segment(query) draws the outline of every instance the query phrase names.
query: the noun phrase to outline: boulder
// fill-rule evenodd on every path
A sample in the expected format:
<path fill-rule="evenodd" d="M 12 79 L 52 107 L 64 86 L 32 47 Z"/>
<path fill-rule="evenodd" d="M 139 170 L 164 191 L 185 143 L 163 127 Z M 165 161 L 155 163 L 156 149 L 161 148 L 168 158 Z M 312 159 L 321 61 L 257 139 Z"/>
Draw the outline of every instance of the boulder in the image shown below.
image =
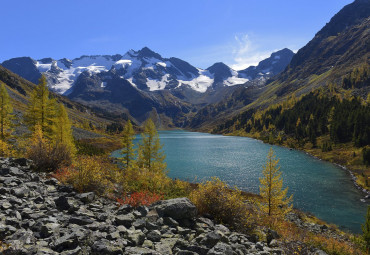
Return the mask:
<path fill-rule="evenodd" d="M 197 214 L 197 210 L 194 204 L 192 204 L 190 200 L 187 198 L 175 198 L 177 199 L 163 200 L 158 202 L 153 205 L 155 209 L 160 217 L 170 217 L 176 220 L 191 218 L 195 217 Z"/>

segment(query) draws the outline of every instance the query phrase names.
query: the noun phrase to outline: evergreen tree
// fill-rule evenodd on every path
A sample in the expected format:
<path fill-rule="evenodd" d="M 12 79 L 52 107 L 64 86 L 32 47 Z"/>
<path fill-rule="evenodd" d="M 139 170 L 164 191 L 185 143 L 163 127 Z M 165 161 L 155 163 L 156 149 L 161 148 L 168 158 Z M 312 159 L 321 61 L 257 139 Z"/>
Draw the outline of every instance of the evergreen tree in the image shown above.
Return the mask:
<path fill-rule="evenodd" d="M 9 95 L 6 88 L 5 87 L 4 83 L 1 82 L 0 91 L 0 139 L 4 141 L 6 137 L 10 134 L 12 126 L 12 115 L 13 111 L 12 107 L 10 103 Z"/>
<path fill-rule="evenodd" d="M 271 147 L 267 157 L 266 165 L 263 168 L 263 176 L 260 180 L 260 193 L 262 200 L 259 205 L 262 212 L 267 214 L 270 216 L 283 216 L 291 210 L 292 206 L 291 204 L 292 200 L 292 196 L 287 197 L 287 193 L 288 189 L 283 189 L 283 181 L 281 177 L 280 167 L 277 166 L 279 161 L 274 154 L 274 153 Z"/>
<path fill-rule="evenodd" d="M 138 161 L 139 167 L 142 167 L 154 172 L 159 172 L 164 171 L 166 167 L 166 163 L 164 162 L 165 156 L 162 150 L 162 146 L 163 147 L 160 143 L 159 136 L 154 124 L 152 120 L 150 119 L 146 121 L 144 128 L 144 132 L 142 134 L 142 140 L 139 145 L 138 156 Z"/>
<path fill-rule="evenodd" d="M 29 101 L 28 108 L 25 115 L 25 120 L 29 127 L 31 131 L 34 131 L 37 124 L 39 124 L 44 135 L 49 138 L 52 138 L 55 121 L 55 114 L 56 110 L 55 104 L 55 100 L 49 98 L 49 91 L 47 85 L 46 79 L 44 75 L 39 79 L 39 84 L 35 87 L 31 94 L 30 100 Z"/>
<path fill-rule="evenodd" d="M 57 146 L 61 145 L 66 147 L 69 152 L 73 155 L 74 154 L 76 150 L 73 139 L 72 132 L 72 126 L 68 117 L 67 111 L 62 103 L 60 103 L 56 115 L 55 123 L 54 136 L 54 141 Z"/>
<path fill-rule="evenodd" d="M 369 251 L 370 247 L 370 206 L 368 206 L 365 222 L 365 223 L 363 226 L 362 224 L 363 238 L 365 242 L 366 247 Z"/>
<path fill-rule="evenodd" d="M 133 166 L 135 162 L 135 150 L 133 141 L 135 138 L 135 132 L 132 125 L 130 120 L 129 119 L 124 127 L 122 136 L 123 144 L 123 148 L 121 151 L 122 158 L 119 158 L 123 166 L 123 169 L 127 170 L 128 168 Z"/>

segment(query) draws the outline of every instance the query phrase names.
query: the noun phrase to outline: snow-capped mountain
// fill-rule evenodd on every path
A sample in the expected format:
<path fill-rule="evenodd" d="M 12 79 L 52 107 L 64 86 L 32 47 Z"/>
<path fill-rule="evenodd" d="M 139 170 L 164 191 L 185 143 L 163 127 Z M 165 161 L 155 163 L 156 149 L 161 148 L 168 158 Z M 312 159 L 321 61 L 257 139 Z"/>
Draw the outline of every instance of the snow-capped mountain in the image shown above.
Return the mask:
<path fill-rule="evenodd" d="M 35 60 L 26 57 L 11 59 L 2 63 L 3 66 L 36 84 L 42 72 L 47 77 L 50 88 L 58 93 L 67 95 L 73 91 L 73 88 L 79 76 L 84 72 L 91 74 L 99 74 L 101 81 L 101 87 L 105 87 L 109 79 L 117 76 L 128 81 L 133 86 L 138 89 L 145 91 L 170 90 L 186 87 L 198 92 L 203 93 L 209 89 L 221 86 L 232 86 L 238 84 L 243 84 L 250 80 L 255 78 L 254 72 L 249 72 L 247 69 L 239 72 L 234 70 L 222 63 L 217 63 L 206 69 L 197 68 L 182 60 L 174 57 L 169 58 L 165 58 L 145 47 L 138 51 L 131 50 L 123 55 L 112 55 L 82 56 L 73 60 L 65 59 L 55 60 L 50 58 L 46 58 L 39 60 Z M 263 72 L 274 66 L 271 66 L 259 71 L 260 75 L 275 73 L 276 72 Z M 275 58 L 273 64 L 280 63 L 280 59 Z"/>

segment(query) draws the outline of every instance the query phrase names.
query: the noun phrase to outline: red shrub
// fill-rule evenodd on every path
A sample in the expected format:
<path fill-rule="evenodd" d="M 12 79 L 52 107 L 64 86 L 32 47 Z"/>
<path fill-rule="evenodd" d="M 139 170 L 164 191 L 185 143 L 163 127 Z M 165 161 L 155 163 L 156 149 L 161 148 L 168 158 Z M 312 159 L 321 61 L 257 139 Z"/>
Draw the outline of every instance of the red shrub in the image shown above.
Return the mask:
<path fill-rule="evenodd" d="M 117 202 L 121 204 L 128 204 L 134 207 L 137 207 L 142 205 L 144 206 L 148 206 L 155 202 L 163 199 L 163 195 L 158 194 L 149 192 L 150 191 L 142 191 L 138 192 L 135 192 L 130 195 L 126 195 L 123 199 L 117 198 Z"/>

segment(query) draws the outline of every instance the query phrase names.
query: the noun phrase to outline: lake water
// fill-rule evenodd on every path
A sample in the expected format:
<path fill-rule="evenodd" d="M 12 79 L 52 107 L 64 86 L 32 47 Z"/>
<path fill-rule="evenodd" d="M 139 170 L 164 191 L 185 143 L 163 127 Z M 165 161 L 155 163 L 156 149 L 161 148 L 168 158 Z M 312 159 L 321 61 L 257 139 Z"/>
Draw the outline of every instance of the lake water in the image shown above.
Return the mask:
<path fill-rule="evenodd" d="M 158 133 L 166 155 L 166 160 L 170 177 L 194 182 L 198 182 L 216 176 L 230 185 L 235 186 L 242 190 L 255 193 L 259 193 L 259 179 L 262 173 L 262 167 L 265 163 L 269 149 L 271 146 L 280 162 L 284 185 L 289 187 L 289 193 L 294 195 L 294 207 L 313 214 L 324 221 L 335 224 L 341 228 L 357 233 L 361 233 L 361 228 L 366 212 L 367 204 L 360 201 L 364 194 L 355 188 L 348 173 L 344 170 L 332 164 L 312 157 L 302 152 L 277 146 L 272 146 L 250 138 L 225 136 L 183 131 L 162 131 Z M 119 152 L 114 152 L 112 156 L 117 156 Z M 139 135 L 136 142 L 140 139 Z"/>

